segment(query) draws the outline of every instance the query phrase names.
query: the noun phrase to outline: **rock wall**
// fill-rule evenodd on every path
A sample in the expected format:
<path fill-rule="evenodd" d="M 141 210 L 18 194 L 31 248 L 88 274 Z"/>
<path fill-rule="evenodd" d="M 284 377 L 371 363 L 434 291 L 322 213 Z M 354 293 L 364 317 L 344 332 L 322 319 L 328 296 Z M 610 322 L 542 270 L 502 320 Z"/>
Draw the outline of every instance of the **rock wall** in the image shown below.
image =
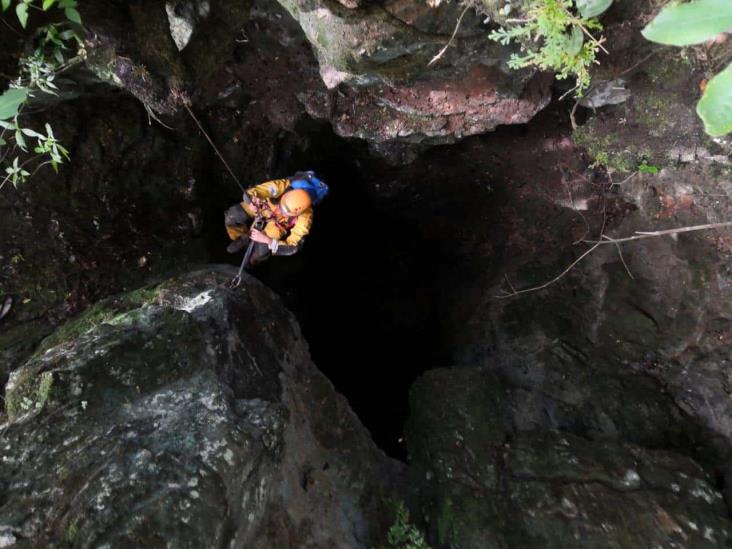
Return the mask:
<path fill-rule="evenodd" d="M 12 373 L 4 394 L 9 420 L 0 427 L 3 460 L 0 464 L 0 536 L 5 546 L 101 545 L 274 547 L 371 547 L 383 531 L 392 484 L 402 468 L 379 452 L 344 400 L 314 367 L 294 319 L 265 287 L 249 277 L 237 291 L 226 288 L 230 276 L 206 269 L 104 301 L 45 340 L 30 359 Z"/>

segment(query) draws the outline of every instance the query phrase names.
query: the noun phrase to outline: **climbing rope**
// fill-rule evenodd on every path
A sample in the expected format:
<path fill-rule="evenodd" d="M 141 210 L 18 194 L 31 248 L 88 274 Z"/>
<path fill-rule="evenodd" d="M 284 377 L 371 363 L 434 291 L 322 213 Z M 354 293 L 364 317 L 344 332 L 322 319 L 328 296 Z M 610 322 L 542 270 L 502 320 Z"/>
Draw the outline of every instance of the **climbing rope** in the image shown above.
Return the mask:
<path fill-rule="evenodd" d="M 189 106 L 189 102 L 185 101 L 183 104 L 188 112 L 210 144 L 239 187 L 243 193 L 245 190 L 233 171 L 224 158 L 207 133 L 198 119 L 192 111 Z"/>

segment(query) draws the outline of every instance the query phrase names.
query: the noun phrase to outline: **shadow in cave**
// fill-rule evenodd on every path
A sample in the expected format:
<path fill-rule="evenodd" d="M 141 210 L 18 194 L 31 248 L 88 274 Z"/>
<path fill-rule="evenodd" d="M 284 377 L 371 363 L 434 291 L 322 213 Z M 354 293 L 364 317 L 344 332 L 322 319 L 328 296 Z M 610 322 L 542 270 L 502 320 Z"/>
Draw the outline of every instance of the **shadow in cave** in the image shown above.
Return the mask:
<path fill-rule="evenodd" d="M 404 458 L 406 454 L 402 439 L 402 428 L 408 412 L 408 391 L 415 378 L 425 370 L 449 364 L 449 353 L 444 336 L 446 295 L 453 269 L 448 237 L 431 215 L 421 215 L 420 206 L 409 192 L 396 193 L 391 199 L 380 196 L 370 173 L 363 170 L 369 157 L 362 146 L 348 144 L 324 128 L 312 140 L 313 145 L 307 150 L 295 150 L 282 163 L 287 166 L 276 176 L 283 176 L 299 169 L 314 169 L 330 186 L 329 196 L 316 208 L 313 228 L 303 249 L 295 256 L 274 258 L 252 270 L 252 274 L 279 294 L 298 319 L 315 363 L 347 399 L 378 445 L 393 457 Z M 210 219 L 217 235 L 211 242 L 212 260 L 239 263 L 241 256 L 227 256 L 221 252 L 227 243 L 219 220 Z M 226 205 L 219 204 L 216 211 L 222 211 Z"/>

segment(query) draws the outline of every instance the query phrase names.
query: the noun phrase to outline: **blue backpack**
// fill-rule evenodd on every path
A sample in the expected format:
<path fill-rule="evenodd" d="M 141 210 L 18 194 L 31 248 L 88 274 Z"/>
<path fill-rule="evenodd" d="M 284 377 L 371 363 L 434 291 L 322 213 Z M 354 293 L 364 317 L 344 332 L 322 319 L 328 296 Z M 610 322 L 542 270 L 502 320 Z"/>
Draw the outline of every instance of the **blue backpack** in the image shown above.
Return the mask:
<path fill-rule="evenodd" d="M 329 190 L 328 185 L 316 177 L 314 171 L 308 171 L 304 172 L 297 172 L 294 177 L 290 186 L 293 189 L 301 189 L 307 191 L 311 198 L 313 205 L 316 205 L 322 201 L 328 193 Z"/>

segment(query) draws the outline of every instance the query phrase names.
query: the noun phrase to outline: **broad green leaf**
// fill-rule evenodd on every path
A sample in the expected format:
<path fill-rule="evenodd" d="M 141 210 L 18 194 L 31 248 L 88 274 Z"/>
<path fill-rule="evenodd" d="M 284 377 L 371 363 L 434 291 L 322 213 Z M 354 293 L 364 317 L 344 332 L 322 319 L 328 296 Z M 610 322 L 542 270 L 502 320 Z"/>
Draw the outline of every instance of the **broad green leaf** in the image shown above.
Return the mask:
<path fill-rule="evenodd" d="M 79 24 L 81 24 L 81 18 L 79 12 L 74 8 L 66 8 L 65 11 L 66 18 L 73 22 Z"/>
<path fill-rule="evenodd" d="M 43 2 L 43 6 L 42 6 L 44 11 L 48 10 L 51 6 L 52 7 L 56 0 L 44 0 Z"/>
<path fill-rule="evenodd" d="M 612 4 L 613 0 L 575 0 L 576 6 L 582 18 L 587 19 L 599 16 L 607 10 Z"/>
<path fill-rule="evenodd" d="M 0 146 L 5 146 L 7 143 L 1 136 L 0 139 Z"/>
<path fill-rule="evenodd" d="M 28 17 L 28 4 L 23 3 L 19 3 L 16 7 L 16 14 L 20 23 L 23 28 L 25 28 L 27 23 Z"/>
<path fill-rule="evenodd" d="M 23 151 L 27 151 L 27 145 L 22 133 L 19 129 L 15 133 L 15 140 L 17 144 Z"/>
<path fill-rule="evenodd" d="M 732 28 L 732 0 L 695 0 L 689 3 L 677 4 L 671 4 L 665 7 L 661 11 L 642 31 L 643 36 L 650 41 L 668 45 L 684 46 L 702 43 Z"/>
<path fill-rule="evenodd" d="M 28 88 L 14 88 L 6 90 L 0 97 L 0 120 L 6 120 L 15 117 L 21 104 L 25 101 L 28 95 Z"/>
<path fill-rule="evenodd" d="M 582 30 L 576 26 L 573 26 L 570 35 L 567 39 L 566 48 L 567 53 L 573 56 L 578 54 L 582 48 L 583 42 L 584 40 Z"/>
<path fill-rule="evenodd" d="M 717 137 L 732 132 L 732 63 L 725 70 L 718 74 L 707 83 L 703 96 L 697 105 L 697 112 L 705 125 L 705 130 L 710 136 Z"/>
<path fill-rule="evenodd" d="M 27 136 L 37 138 L 45 138 L 45 136 L 29 128 L 21 128 L 22 133 L 26 135 Z"/>
<path fill-rule="evenodd" d="M 3 13 L 5 11 L 9 8 L 10 4 L 10 0 L 1 0 L 1 3 L 0 5 L 2 8 Z"/>

